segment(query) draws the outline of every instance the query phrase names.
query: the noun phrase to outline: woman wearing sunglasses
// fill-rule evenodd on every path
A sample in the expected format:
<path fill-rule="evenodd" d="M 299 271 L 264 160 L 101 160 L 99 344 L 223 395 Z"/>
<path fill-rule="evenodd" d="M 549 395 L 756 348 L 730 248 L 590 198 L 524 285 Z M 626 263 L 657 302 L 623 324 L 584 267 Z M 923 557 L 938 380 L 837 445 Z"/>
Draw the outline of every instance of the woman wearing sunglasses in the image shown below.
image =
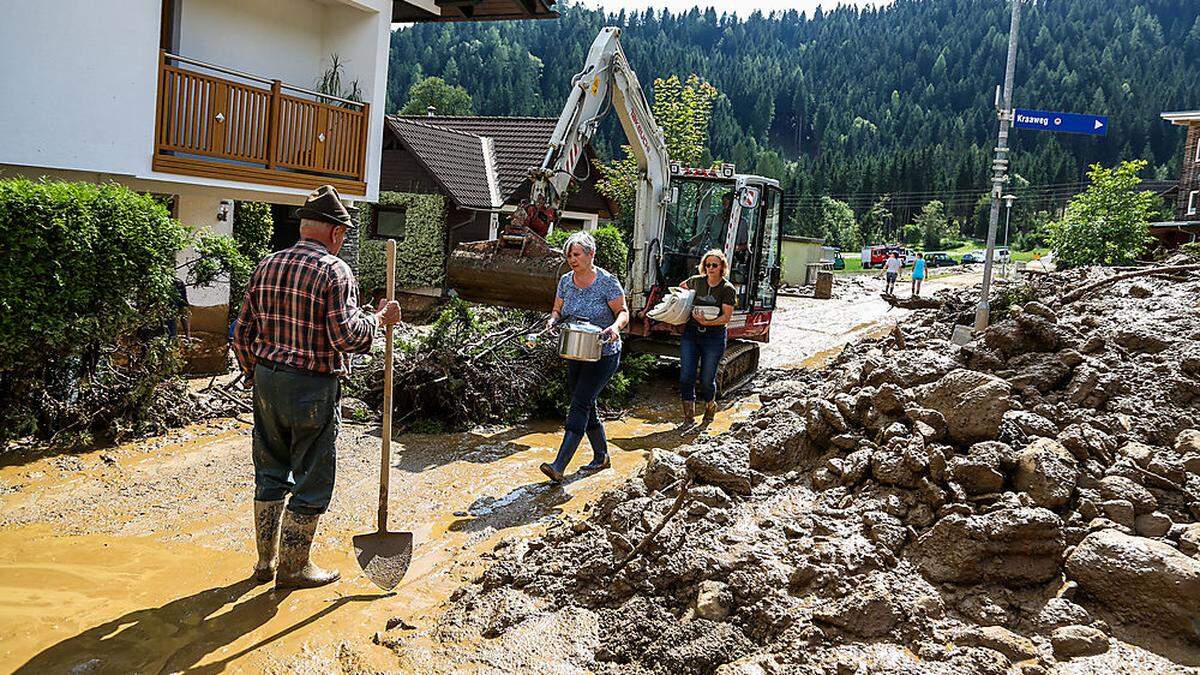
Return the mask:
<path fill-rule="evenodd" d="M 687 323 L 681 339 L 680 354 L 681 362 L 680 385 L 683 417 L 682 422 L 683 428 L 689 428 L 695 423 L 697 383 L 701 400 L 705 403 L 704 424 L 712 422 L 716 411 L 716 379 L 718 366 L 726 348 L 726 327 L 732 315 L 736 301 L 736 289 L 728 280 L 728 266 L 725 254 L 719 249 L 711 249 L 702 256 L 698 269 L 699 273 L 681 283 L 681 287 L 695 292 L 691 319 Z"/>

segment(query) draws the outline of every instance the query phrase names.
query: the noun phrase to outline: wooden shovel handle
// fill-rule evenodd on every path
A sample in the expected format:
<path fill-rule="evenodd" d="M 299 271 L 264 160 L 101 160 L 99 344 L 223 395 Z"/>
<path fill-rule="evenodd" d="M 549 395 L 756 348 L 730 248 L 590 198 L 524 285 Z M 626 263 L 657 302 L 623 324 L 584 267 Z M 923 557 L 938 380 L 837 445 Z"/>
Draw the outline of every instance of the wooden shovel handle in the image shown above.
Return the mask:
<path fill-rule="evenodd" d="M 384 379 L 383 386 L 383 419 L 381 433 L 381 459 L 378 513 L 378 531 L 387 532 L 389 486 L 390 482 L 390 448 L 392 433 L 393 393 L 393 333 L 394 325 L 388 325 L 385 330 Z M 395 299 L 395 273 L 396 241 L 390 238 L 386 243 L 386 299 L 389 303 Z"/>

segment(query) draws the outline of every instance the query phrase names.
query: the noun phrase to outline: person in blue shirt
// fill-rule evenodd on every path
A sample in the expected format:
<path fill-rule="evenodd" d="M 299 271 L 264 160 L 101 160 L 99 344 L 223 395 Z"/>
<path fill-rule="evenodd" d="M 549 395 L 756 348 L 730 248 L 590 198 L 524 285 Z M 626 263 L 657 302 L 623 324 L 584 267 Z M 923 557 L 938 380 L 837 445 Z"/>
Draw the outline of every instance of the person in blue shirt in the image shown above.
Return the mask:
<path fill-rule="evenodd" d="M 563 481 L 563 474 L 585 434 L 593 450 L 593 460 L 579 471 L 595 471 L 611 467 L 604 428 L 598 414 L 597 399 L 618 368 L 622 346 L 620 332 L 628 323 L 629 315 L 624 292 L 616 276 L 594 265 L 596 242 L 585 230 L 570 235 L 562 249 L 572 270 L 560 278 L 548 328 L 553 328 L 561 319 L 584 320 L 602 328 L 601 339 L 605 342 L 600 360 L 593 362 L 567 361 L 567 383 L 571 398 L 562 441 L 555 462 L 540 464 L 541 471 L 556 483 Z"/>
<path fill-rule="evenodd" d="M 919 296 L 922 282 L 926 275 L 926 262 L 922 253 L 917 253 L 917 258 L 914 264 L 914 268 L 912 272 L 911 291 L 911 296 Z"/>

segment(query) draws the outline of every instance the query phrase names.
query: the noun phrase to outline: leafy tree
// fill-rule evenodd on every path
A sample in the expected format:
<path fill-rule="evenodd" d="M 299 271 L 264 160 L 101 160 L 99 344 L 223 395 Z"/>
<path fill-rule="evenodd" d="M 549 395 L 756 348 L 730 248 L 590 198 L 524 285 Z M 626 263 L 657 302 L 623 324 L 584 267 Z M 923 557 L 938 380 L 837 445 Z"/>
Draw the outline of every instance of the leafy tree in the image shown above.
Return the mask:
<path fill-rule="evenodd" d="M 888 229 L 893 218 L 893 213 L 885 206 L 890 197 L 885 196 L 872 205 L 859 224 L 859 228 L 863 246 L 882 243 L 888 236 Z"/>
<path fill-rule="evenodd" d="M 1062 219 L 1049 224 L 1049 243 L 1055 253 L 1057 264 L 1069 267 L 1098 264 L 1112 265 L 1130 262 L 1146 247 L 1148 238 L 1148 224 L 1159 208 L 1159 200 L 1153 192 L 1137 190 L 1140 182 L 1137 174 L 1147 166 L 1146 160 L 1124 161 L 1112 169 L 1097 164 L 1092 166 L 1088 174 L 1092 186 L 1071 200 Z"/>
<path fill-rule="evenodd" d="M 684 83 L 676 76 L 654 80 L 651 111 L 658 126 L 663 132 L 670 158 L 686 166 L 694 166 L 700 162 L 707 148 L 709 123 L 712 117 L 713 105 L 719 93 L 712 85 L 693 74 Z M 631 146 L 622 145 L 623 157 L 598 166 L 604 178 L 596 184 L 599 190 L 619 205 L 623 220 L 632 215 L 638 177 L 637 163 Z"/>
<path fill-rule="evenodd" d="M 947 232 L 948 224 L 943 203 L 937 199 L 929 202 L 923 207 L 915 222 L 918 232 L 917 241 L 910 243 L 921 243 L 926 250 L 932 250 L 940 248 Z"/>
<path fill-rule="evenodd" d="M 828 235 L 827 244 L 839 247 L 844 250 L 853 250 L 859 247 L 859 229 L 852 209 L 844 202 L 828 197 L 822 197 L 820 202 L 822 215 Z"/>
<path fill-rule="evenodd" d="M 429 106 L 434 107 L 438 115 L 474 115 L 474 106 L 470 94 L 461 86 L 449 84 L 440 77 L 428 77 L 416 83 L 410 88 L 408 101 L 398 113 L 404 115 L 425 115 Z"/>

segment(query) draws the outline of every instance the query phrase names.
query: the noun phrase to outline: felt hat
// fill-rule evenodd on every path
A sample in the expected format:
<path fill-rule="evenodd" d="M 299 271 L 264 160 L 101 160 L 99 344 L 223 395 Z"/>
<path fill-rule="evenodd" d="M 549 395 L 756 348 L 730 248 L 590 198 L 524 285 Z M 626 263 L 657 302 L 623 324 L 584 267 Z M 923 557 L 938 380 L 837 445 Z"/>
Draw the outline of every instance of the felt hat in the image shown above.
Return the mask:
<path fill-rule="evenodd" d="M 352 210 L 343 203 L 336 189 L 330 185 L 322 185 L 314 190 L 308 197 L 303 207 L 299 208 L 296 213 L 299 218 L 316 220 L 353 229 L 356 225 L 351 214 Z"/>

